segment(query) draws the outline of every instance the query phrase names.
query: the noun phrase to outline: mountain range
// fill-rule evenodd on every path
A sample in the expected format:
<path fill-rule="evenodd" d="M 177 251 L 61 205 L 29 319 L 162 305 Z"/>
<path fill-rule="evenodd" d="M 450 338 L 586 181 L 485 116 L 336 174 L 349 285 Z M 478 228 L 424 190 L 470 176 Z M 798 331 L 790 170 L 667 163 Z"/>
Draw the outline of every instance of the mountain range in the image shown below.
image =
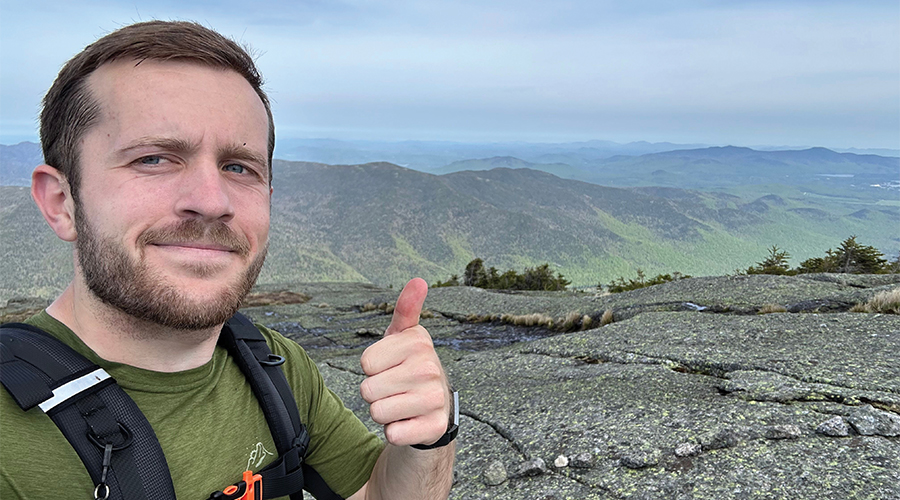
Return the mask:
<path fill-rule="evenodd" d="M 817 177 L 813 174 L 890 177 L 890 160 L 823 151 L 787 152 L 775 159 L 793 156 L 792 168 L 806 168 L 807 187 L 780 184 L 764 175 L 784 174 L 784 167 L 744 172 L 728 156 L 755 155 L 761 164 L 772 159 L 771 153 L 724 148 L 705 152 L 736 177 L 760 177 L 760 185 L 731 184 L 727 192 L 645 185 L 614 187 L 563 178 L 525 166 L 524 160 L 502 159 L 508 165 L 485 170 L 466 170 L 437 175 L 383 162 L 358 165 L 335 165 L 277 160 L 274 165 L 274 189 L 270 254 L 259 281 L 266 283 L 293 281 L 366 281 L 384 285 L 399 285 L 416 274 L 433 283 L 461 273 L 466 263 L 478 256 L 501 271 L 548 263 L 580 287 L 632 275 L 639 266 L 648 274 L 676 271 L 694 275 L 724 274 L 747 267 L 764 258 L 768 247 L 775 244 L 792 255 L 792 266 L 809 257 L 819 256 L 851 235 L 893 257 L 900 246 L 900 204 L 897 191 L 886 187 L 829 185 L 830 179 L 842 182 L 856 177 Z M 65 284 L 71 272 L 71 250 L 51 233 L 23 187 L 0 187 L 0 297 L 13 293 L 26 283 L 28 294 L 47 295 Z M 684 161 L 685 156 L 696 159 L 700 152 L 651 153 L 653 160 L 699 169 L 673 178 L 700 176 L 709 163 Z M 641 179 L 636 166 L 629 172 L 609 173 Z M 821 164 L 806 155 L 823 154 Z M 819 192 L 803 191 L 819 184 Z"/>
<path fill-rule="evenodd" d="M 617 156 L 635 156 L 679 150 L 703 149 L 710 146 L 703 144 L 684 144 L 638 141 L 625 144 L 601 140 L 555 143 L 505 142 L 483 143 L 462 143 L 442 141 L 403 141 L 397 142 L 324 139 L 297 139 L 287 138 L 278 140 L 275 152 L 276 158 L 335 164 L 359 164 L 380 161 L 385 161 L 421 171 L 431 171 L 454 162 L 477 158 L 486 158 L 510 156 L 534 163 L 563 163 L 577 167 L 590 166 L 602 160 Z M 838 152 L 900 157 L 900 149 L 869 149 L 863 150 L 850 148 Z M 796 150 L 811 149 L 806 147 L 753 146 L 753 150 L 766 151 Z"/>

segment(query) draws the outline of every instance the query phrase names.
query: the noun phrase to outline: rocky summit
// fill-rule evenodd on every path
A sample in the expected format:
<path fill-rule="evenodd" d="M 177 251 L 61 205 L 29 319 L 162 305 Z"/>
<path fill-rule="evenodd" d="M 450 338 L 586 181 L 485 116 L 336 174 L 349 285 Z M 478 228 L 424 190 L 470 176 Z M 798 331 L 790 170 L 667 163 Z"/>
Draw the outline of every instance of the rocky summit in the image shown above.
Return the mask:
<path fill-rule="evenodd" d="M 849 312 L 850 308 L 900 284 L 899 275 L 811 275 L 803 276 L 738 276 L 689 279 L 614 295 L 567 292 L 497 292 L 465 287 L 431 289 L 421 323 L 431 331 L 453 385 L 460 391 L 462 420 L 452 499 L 878 499 L 900 499 L 900 315 Z M 245 308 L 258 322 L 277 328 L 306 347 L 318 363 L 327 383 L 376 432 L 357 390 L 363 378 L 358 356 L 386 328 L 397 292 L 361 284 L 318 283 L 258 290 L 260 294 L 288 288 L 309 298 L 301 303 Z M 534 315 L 551 319 L 528 327 L 516 319 Z M 773 306 L 786 312 L 762 314 Z"/>
<path fill-rule="evenodd" d="M 760 275 L 694 278 L 613 295 L 572 292 L 503 292 L 464 287 L 430 289 L 421 322 L 432 334 L 452 383 L 460 392 L 462 418 L 452 499 L 715 499 L 900 499 L 900 315 L 850 312 L 851 307 L 900 286 L 900 275 L 810 275 L 789 277 Z M 327 384 L 377 433 L 357 389 L 363 378 L 358 356 L 386 329 L 398 290 L 348 283 L 302 283 L 258 288 L 243 310 L 260 323 L 278 329 L 304 346 L 317 362 Z M 4 313 L 22 314 L 29 301 L 10 301 Z"/>

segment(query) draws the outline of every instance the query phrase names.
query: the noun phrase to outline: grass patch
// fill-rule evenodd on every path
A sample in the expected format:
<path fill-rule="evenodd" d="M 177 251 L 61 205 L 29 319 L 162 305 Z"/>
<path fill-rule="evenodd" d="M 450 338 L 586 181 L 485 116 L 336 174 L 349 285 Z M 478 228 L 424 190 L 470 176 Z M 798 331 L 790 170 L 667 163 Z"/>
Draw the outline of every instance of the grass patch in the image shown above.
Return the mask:
<path fill-rule="evenodd" d="M 360 307 L 360 312 L 365 312 L 380 311 L 386 314 L 392 314 L 395 308 L 395 304 L 391 302 L 384 302 L 377 304 L 369 302 Z"/>
<path fill-rule="evenodd" d="M 471 323 L 484 323 L 497 322 L 516 326 L 533 327 L 539 327 L 564 332 L 579 330 L 588 330 L 596 325 L 594 318 L 587 314 L 572 311 L 561 317 L 555 318 L 543 313 L 536 313 L 517 315 L 508 313 L 500 314 L 470 314 L 465 317 L 465 321 Z"/>
<path fill-rule="evenodd" d="M 612 309 L 606 309 L 601 317 L 600 322 L 601 326 L 605 326 L 614 322 L 614 313 Z"/>
<path fill-rule="evenodd" d="M 284 305 L 305 303 L 312 298 L 308 295 L 289 291 L 278 291 L 276 292 L 256 292 L 248 294 L 245 298 L 241 307 L 275 306 Z"/>
<path fill-rule="evenodd" d="M 765 314 L 780 313 L 785 313 L 788 311 L 784 306 L 776 304 L 765 304 L 759 309 L 757 314 L 761 315 Z"/>
<path fill-rule="evenodd" d="M 887 291 L 879 292 L 865 304 L 858 304 L 849 310 L 852 312 L 880 313 L 887 314 L 900 314 L 900 287 Z"/>

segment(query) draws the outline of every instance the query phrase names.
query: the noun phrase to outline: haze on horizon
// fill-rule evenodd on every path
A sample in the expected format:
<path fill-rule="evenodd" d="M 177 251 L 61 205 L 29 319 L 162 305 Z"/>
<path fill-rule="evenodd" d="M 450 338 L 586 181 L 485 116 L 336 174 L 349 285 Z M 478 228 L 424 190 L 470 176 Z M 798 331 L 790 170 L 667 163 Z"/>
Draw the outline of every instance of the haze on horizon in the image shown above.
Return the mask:
<path fill-rule="evenodd" d="M 260 1 L 252 6 L 233 0 L 210 3 L 197 0 L 152 0 L 138 4 L 97 0 L 77 2 L 0 0 L 0 144 L 35 141 L 40 100 L 63 62 L 96 38 L 131 22 L 154 19 L 196 20 L 253 47 L 270 95 L 279 139 L 328 137 L 336 139 L 560 142 L 593 140 L 784 146 L 900 149 L 900 4 L 895 0 L 853 2 L 794 0 L 627 2 L 576 0 L 544 2 L 534 0 L 444 1 Z"/>

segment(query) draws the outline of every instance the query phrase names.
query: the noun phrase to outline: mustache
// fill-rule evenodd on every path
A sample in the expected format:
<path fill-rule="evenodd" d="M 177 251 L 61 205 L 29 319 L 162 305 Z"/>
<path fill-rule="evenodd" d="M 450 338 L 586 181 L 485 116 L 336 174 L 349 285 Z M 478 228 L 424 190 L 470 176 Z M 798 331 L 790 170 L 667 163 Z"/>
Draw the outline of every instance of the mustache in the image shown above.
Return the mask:
<path fill-rule="evenodd" d="M 148 229 L 141 234 L 138 239 L 139 248 L 152 244 L 197 243 L 211 244 L 223 247 L 244 257 L 248 256 L 250 252 L 250 245 L 247 240 L 239 235 L 226 224 L 220 221 L 210 223 L 195 219 L 188 219 L 165 227 Z"/>

